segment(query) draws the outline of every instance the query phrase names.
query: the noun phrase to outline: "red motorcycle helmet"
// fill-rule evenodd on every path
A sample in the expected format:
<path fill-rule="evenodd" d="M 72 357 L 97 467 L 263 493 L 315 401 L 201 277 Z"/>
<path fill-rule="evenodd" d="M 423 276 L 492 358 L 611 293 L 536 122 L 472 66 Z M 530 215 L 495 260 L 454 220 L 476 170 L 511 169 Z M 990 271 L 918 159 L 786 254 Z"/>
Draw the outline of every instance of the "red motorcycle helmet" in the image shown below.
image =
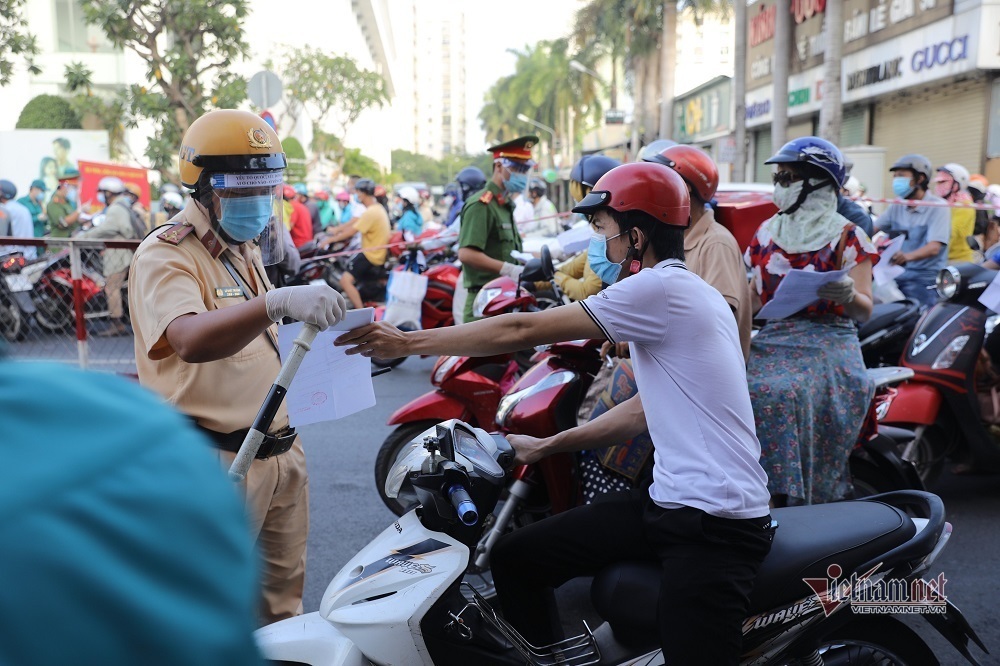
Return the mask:
<path fill-rule="evenodd" d="M 536 299 L 529 291 L 519 288 L 517 283 L 509 277 L 501 276 L 489 282 L 481 288 L 475 298 L 473 309 L 473 314 L 477 317 L 489 317 L 511 312 L 518 308 L 523 308 L 537 303 Z"/>
<path fill-rule="evenodd" d="M 320 190 L 315 193 L 314 197 L 319 200 L 324 201 L 329 201 L 329 193 L 323 190 Z"/>
<path fill-rule="evenodd" d="M 697 147 L 686 145 L 675 145 L 667 148 L 657 155 L 653 156 L 650 161 L 666 165 L 677 172 L 687 182 L 702 201 L 707 202 L 713 198 L 718 188 L 719 180 L 719 174 L 717 166 L 709 155 Z"/>
<path fill-rule="evenodd" d="M 282 192 L 283 194 L 283 199 L 287 201 L 294 199 L 296 195 L 296 193 L 293 187 L 289 185 L 284 185 Z"/>
<path fill-rule="evenodd" d="M 688 227 L 690 222 L 690 196 L 687 185 L 681 176 L 674 170 L 661 164 L 645 162 L 635 162 L 618 166 L 599 178 L 592 191 L 571 211 L 589 216 L 606 207 L 621 213 L 634 210 L 645 212 L 666 225 Z"/>

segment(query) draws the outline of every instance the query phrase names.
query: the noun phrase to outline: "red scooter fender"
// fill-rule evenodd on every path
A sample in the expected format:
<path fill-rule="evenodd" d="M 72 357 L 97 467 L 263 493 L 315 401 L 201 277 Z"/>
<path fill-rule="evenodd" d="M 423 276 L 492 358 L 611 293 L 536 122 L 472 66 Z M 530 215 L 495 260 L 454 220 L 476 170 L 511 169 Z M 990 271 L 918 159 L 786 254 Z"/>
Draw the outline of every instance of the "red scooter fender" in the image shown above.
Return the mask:
<path fill-rule="evenodd" d="M 389 425 L 398 425 L 413 422 L 431 420 L 442 421 L 450 419 L 458 419 L 468 422 L 471 414 L 463 403 L 439 390 L 435 390 L 418 397 L 396 410 L 390 417 L 387 423 Z"/>
<path fill-rule="evenodd" d="M 879 423 L 898 426 L 930 426 L 937 421 L 943 400 L 940 390 L 934 385 L 912 381 L 896 387 L 896 396 L 889 403 L 884 416 L 879 419 Z"/>

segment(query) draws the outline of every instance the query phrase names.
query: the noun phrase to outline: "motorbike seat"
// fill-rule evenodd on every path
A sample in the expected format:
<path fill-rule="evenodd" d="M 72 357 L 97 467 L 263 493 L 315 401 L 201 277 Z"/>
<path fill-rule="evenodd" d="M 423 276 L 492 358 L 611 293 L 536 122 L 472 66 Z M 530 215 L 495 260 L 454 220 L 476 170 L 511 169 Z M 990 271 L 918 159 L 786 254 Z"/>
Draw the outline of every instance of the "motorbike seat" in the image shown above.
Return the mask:
<path fill-rule="evenodd" d="M 916 533 L 916 526 L 903 511 L 883 503 L 874 501 L 849 501 L 826 504 L 772 510 L 772 516 L 778 523 L 771 550 L 759 570 L 750 601 L 752 614 L 762 613 L 813 595 L 803 578 L 826 578 L 828 565 L 839 564 L 847 576 L 860 566 L 912 538 Z M 599 572 L 591 585 L 591 598 L 596 611 L 611 627 L 617 639 L 626 645 L 657 643 L 657 608 L 660 591 L 660 564 L 656 561 L 632 561 L 612 564 Z"/>
<path fill-rule="evenodd" d="M 909 300 L 887 303 L 879 303 L 874 305 L 870 318 L 863 324 L 859 326 L 858 338 L 864 340 L 875 333 L 909 317 L 915 315 L 919 312 L 919 305 Z"/>

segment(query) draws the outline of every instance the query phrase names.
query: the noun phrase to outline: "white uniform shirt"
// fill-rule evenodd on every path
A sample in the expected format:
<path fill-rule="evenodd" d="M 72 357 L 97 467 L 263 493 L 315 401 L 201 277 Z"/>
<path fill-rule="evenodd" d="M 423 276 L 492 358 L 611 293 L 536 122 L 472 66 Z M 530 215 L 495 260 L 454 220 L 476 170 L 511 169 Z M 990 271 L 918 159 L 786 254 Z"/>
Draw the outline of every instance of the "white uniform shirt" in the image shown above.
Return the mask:
<path fill-rule="evenodd" d="M 722 518 L 747 519 L 768 515 L 767 476 L 759 462 L 760 451 L 747 384 L 744 359 L 735 320 L 725 298 L 677 260 L 669 260 L 627 278 L 582 301 L 584 308 L 612 342 L 629 342 L 635 377 L 654 447 L 653 483 L 649 490 L 652 500 L 664 508 L 693 507 Z"/>

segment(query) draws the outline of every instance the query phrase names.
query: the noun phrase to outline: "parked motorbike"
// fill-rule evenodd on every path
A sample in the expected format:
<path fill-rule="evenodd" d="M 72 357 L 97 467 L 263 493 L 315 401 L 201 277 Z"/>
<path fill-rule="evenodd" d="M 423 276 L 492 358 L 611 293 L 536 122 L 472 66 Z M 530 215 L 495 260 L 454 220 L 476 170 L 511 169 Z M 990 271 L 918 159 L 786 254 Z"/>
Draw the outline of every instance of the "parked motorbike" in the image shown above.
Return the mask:
<path fill-rule="evenodd" d="M 513 468 L 514 452 L 504 438 L 454 420 L 435 426 L 414 441 L 387 481 L 386 493 L 395 493 L 405 480 L 415 488 L 421 505 L 393 523 L 334 575 L 318 611 L 260 628 L 254 636 L 265 657 L 273 662 L 336 666 L 362 666 L 368 664 L 513 664 L 554 665 L 664 663 L 655 626 L 660 574 L 658 562 L 621 562 L 610 565 L 596 576 L 591 589 L 595 607 L 604 622 L 593 631 L 587 624 L 579 636 L 547 646 L 532 646 L 462 579 L 488 516 L 495 508 Z M 830 604 L 829 597 L 803 592 L 803 579 L 827 580 L 835 563 L 843 581 L 856 575 L 872 583 L 919 588 L 918 580 L 930 567 L 952 534 L 941 499 L 928 493 L 910 491 L 880 495 L 867 500 L 773 510 L 776 529 L 773 548 L 760 569 L 751 599 L 751 614 L 744 623 L 744 664 L 865 663 L 936 664 L 934 654 L 919 635 L 892 616 L 850 612 L 850 603 Z M 940 614 L 923 615 L 973 664 L 969 641 L 986 650 L 982 642 L 951 600 L 939 600 Z"/>
<path fill-rule="evenodd" d="M 985 337 L 1000 317 L 992 316 L 978 299 L 997 275 L 996 271 L 973 264 L 960 264 L 942 269 L 937 278 L 937 290 L 942 299 L 923 315 L 908 342 L 899 364 L 913 370 L 915 377 L 901 387 L 880 416 L 880 423 L 913 429 L 917 436 L 903 451 L 903 457 L 912 462 L 926 485 L 930 486 L 940 473 L 946 460 L 951 458 L 985 470 L 1000 470 L 1000 445 L 983 421 L 977 391 L 976 370 Z"/>
<path fill-rule="evenodd" d="M 21 273 L 27 263 L 22 253 L 14 253 L 0 258 L 0 273 L 4 279 L 0 279 L 0 335 L 9 342 L 21 341 L 26 338 L 31 319 L 35 312 L 34 304 L 31 298 L 31 282 Z"/>
<path fill-rule="evenodd" d="M 42 328 L 54 332 L 65 332 L 75 327 L 74 288 L 71 267 L 70 251 L 66 249 L 53 255 L 45 260 L 25 267 L 22 273 L 33 284 L 32 297 L 36 310 L 35 319 Z M 81 300 L 85 321 L 110 317 L 104 290 L 105 278 L 84 261 L 80 281 Z M 122 289 L 122 302 L 127 307 L 127 280 Z"/>

